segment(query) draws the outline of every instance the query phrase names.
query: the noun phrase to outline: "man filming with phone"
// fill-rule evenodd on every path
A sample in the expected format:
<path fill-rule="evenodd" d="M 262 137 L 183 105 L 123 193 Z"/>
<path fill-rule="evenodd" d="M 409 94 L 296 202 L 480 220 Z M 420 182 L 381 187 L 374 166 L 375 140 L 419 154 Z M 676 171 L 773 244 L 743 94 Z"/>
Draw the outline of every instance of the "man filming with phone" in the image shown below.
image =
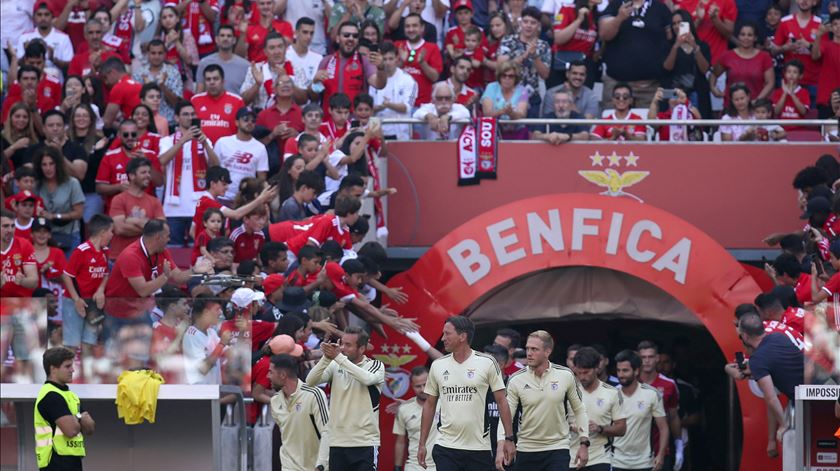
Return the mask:
<path fill-rule="evenodd" d="M 175 105 L 175 113 L 178 126 L 172 135 L 162 138 L 160 142 L 160 166 L 166 169 L 165 195 L 163 209 L 171 230 L 171 243 L 182 245 L 186 243 L 188 231 L 200 196 L 207 188 L 206 172 L 209 167 L 219 165 L 219 158 L 213 148 L 213 144 L 200 129 L 200 120 L 196 117 L 195 108 L 190 102 L 182 101 Z"/>

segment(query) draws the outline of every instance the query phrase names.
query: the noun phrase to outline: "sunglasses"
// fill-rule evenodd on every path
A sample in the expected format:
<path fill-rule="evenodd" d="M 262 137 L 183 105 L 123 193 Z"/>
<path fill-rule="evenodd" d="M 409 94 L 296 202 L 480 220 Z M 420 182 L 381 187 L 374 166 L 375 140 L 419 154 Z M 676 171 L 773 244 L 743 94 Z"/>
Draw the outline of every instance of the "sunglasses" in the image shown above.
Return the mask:
<path fill-rule="evenodd" d="M 503 78 L 516 78 L 516 74 L 508 73 L 510 74 L 504 74 L 500 76 Z"/>
<path fill-rule="evenodd" d="M 613 98 L 619 100 L 627 100 L 631 98 L 632 97 L 628 94 L 616 94 L 618 95 L 613 95 Z"/>
<path fill-rule="evenodd" d="M 138 133 L 136 132 L 123 132 L 122 135 L 123 138 L 136 138 L 138 135 Z"/>
<path fill-rule="evenodd" d="M 436 96 L 435 99 L 439 101 L 452 101 L 454 97 L 450 96 Z"/>
<path fill-rule="evenodd" d="M 359 33 L 342 33 L 342 37 L 345 38 L 349 38 L 358 39 L 359 37 Z"/>

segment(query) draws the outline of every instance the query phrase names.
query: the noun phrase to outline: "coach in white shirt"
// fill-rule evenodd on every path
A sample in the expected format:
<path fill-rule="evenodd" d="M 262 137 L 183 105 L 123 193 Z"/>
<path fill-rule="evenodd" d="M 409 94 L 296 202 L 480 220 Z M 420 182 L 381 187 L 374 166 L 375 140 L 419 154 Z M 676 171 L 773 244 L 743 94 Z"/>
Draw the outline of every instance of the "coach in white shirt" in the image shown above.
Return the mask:
<path fill-rule="evenodd" d="M 413 117 L 424 121 L 426 125 L 420 127 L 421 140 L 448 140 L 457 139 L 463 127 L 470 118 L 470 111 L 465 107 L 455 102 L 455 91 L 448 82 L 436 82 L 432 90 L 432 103 L 424 104 L 418 108 Z"/>
<path fill-rule="evenodd" d="M 383 42 L 381 48 L 382 62 L 387 79 L 385 87 L 380 90 L 369 86 L 369 94 L 374 98 L 374 111 L 376 116 L 383 119 L 408 118 L 418 92 L 418 86 L 414 78 L 399 67 L 399 59 L 397 50 L 392 42 Z M 407 140 L 411 138 L 409 124 L 383 124 L 382 128 L 384 136 L 388 139 Z"/>
<path fill-rule="evenodd" d="M 266 147 L 258 140 L 252 136 L 256 121 L 256 114 L 250 108 L 244 107 L 237 111 L 236 116 L 237 134 L 220 138 L 215 144 L 214 149 L 221 163 L 220 165 L 229 171 L 231 178 L 231 183 L 226 193 L 221 199 L 227 203 L 232 203 L 239 190 L 240 183 L 244 178 L 253 177 L 265 181 L 269 167 Z"/>

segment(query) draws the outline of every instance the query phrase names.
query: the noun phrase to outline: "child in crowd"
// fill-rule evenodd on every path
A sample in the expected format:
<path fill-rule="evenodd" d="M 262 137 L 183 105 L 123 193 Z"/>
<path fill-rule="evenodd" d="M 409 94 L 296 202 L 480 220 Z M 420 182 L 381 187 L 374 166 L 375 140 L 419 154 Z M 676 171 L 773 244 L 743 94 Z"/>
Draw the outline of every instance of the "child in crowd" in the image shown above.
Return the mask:
<path fill-rule="evenodd" d="M 771 96 L 771 100 L 773 104 L 774 115 L 780 119 L 804 119 L 810 106 L 810 99 L 808 90 L 798 84 L 804 73 L 804 65 L 798 59 L 793 59 L 784 65 L 784 75 L 780 88 L 775 89 Z M 784 127 L 787 131 L 805 128 L 793 126 Z"/>
<path fill-rule="evenodd" d="M 14 171 L 14 176 L 15 184 L 18 190 L 16 194 L 22 194 L 28 191 L 35 199 L 35 215 L 39 215 L 44 210 L 44 204 L 42 199 L 34 193 L 36 182 L 36 177 L 33 169 L 28 166 L 21 166 Z M 12 196 L 5 199 L 5 208 L 13 212 L 15 211 L 15 206 L 19 199 Z"/>
<path fill-rule="evenodd" d="M 767 10 L 765 18 L 765 50 L 770 51 L 770 46 L 773 42 L 774 36 L 784 14 L 782 7 L 777 3 L 773 3 Z M 772 56 L 774 65 L 774 70 L 776 85 L 777 87 L 781 82 L 781 78 L 783 74 L 784 54 L 780 53 Z"/>
<path fill-rule="evenodd" d="M 190 230 L 190 234 L 195 240 L 204 228 L 204 213 L 211 208 L 217 208 L 227 220 L 238 220 L 257 208 L 277 196 L 277 187 L 267 187 L 253 200 L 234 209 L 229 208 L 223 205 L 217 199 L 225 194 L 231 182 L 229 171 L 219 166 L 213 166 L 208 169 L 206 176 L 208 188 L 199 199 Z"/>
<path fill-rule="evenodd" d="M 287 285 L 303 288 L 307 295 L 311 294 L 319 285 L 318 275 L 322 268 L 321 264 L 323 256 L 320 250 L 316 247 L 310 245 L 306 245 L 299 250 L 298 257 L 299 266 L 288 276 Z"/>
<path fill-rule="evenodd" d="M 771 125 L 765 125 L 756 127 L 756 141 L 786 141 L 786 132 L 781 126 L 775 124 Z M 769 99 L 765 98 L 756 100 L 753 105 L 755 118 L 761 120 L 768 120 L 773 118 L 773 106 Z"/>
<path fill-rule="evenodd" d="M 208 208 L 204 213 L 202 219 L 204 228 L 195 239 L 194 245 L 191 258 L 191 264 L 195 264 L 198 257 L 201 256 L 208 257 L 209 255 L 207 248 L 209 241 L 217 237 L 224 236 L 223 226 L 224 224 L 224 217 L 221 211 L 217 208 Z"/>
<path fill-rule="evenodd" d="M 465 56 L 471 61 L 472 67 L 472 71 L 466 83 L 467 87 L 480 90 L 484 89 L 484 73 L 482 69 L 484 62 L 484 52 L 481 46 L 483 38 L 483 34 L 479 28 L 475 26 L 471 26 L 465 33 L 465 48 L 462 50 L 455 50 L 455 54 Z"/>
<path fill-rule="evenodd" d="M 288 220 L 299 221 L 318 213 L 311 205 L 317 196 L 323 189 L 323 178 L 319 176 L 316 172 L 304 170 L 299 176 L 295 184 L 295 190 L 293 194 L 282 203 L 279 213 L 279 221 L 284 221 Z"/>
<path fill-rule="evenodd" d="M 14 237 L 20 237 L 32 243 L 32 234 L 31 230 L 34 218 L 36 202 L 34 194 L 27 190 L 25 190 L 9 198 L 17 201 L 14 207 L 14 212 L 16 216 L 15 223 Z"/>
<path fill-rule="evenodd" d="M 472 4 L 470 0 L 456 0 L 452 5 L 452 11 L 454 11 L 456 25 L 450 29 L 446 34 L 444 44 L 446 52 L 450 58 L 457 57 L 456 49 L 465 49 L 466 45 L 466 34 L 467 30 L 473 27 L 472 21 L 473 15 Z"/>
<path fill-rule="evenodd" d="M 255 260 L 266 240 L 263 230 L 266 226 L 267 220 L 267 210 L 265 204 L 260 204 L 247 215 L 243 219 L 243 224 L 231 233 L 230 238 L 234 243 L 234 263 L 239 263 L 245 260 Z"/>
<path fill-rule="evenodd" d="M 321 134 L 334 141 L 346 135 L 350 128 L 349 122 L 350 110 L 352 104 L 348 96 L 342 93 L 336 93 L 329 98 L 329 118 L 325 122 L 321 124 L 319 130 Z"/>
<path fill-rule="evenodd" d="M 316 138 L 317 142 L 322 143 L 327 142 L 327 137 L 319 131 L 323 121 L 323 112 L 320 106 L 316 103 L 311 103 L 303 107 L 302 112 L 304 126 L 304 130 L 294 139 L 287 139 L 284 148 L 284 159 L 289 157 L 299 152 L 300 140 L 302 137 L 307 135 Z"/>

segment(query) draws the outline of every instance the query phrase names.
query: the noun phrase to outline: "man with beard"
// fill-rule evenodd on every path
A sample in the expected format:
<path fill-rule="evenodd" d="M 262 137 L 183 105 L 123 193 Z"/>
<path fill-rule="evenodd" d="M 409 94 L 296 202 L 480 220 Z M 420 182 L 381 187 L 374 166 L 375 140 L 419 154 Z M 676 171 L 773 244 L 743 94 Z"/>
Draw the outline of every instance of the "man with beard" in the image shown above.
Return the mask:
<path fill-rule="evenodd" d="M 519 412 L 519 428 L 516 441 L 517 455 L 516 470 L 553 471 L 569 470 L 569 463 L 578 468 L 587 466 L 590 433 L 589 420 L 581 392 L 574 374 L 569 368 L 551 363 L 549 359 L 555 342 L 548 332 L 541 330 L 530 333 L 526 343 L 527 367 L 511 375 L 507 390 L 507 402 L 511 411 Z M 570 424 L 566 421 L 567 406 L 573 411 L 578 438 L 578 450 L 573 460 L 570 456 Z M 496 463 L 496 469 L 503 469 L 503 447 L 508 438 L 499 441 Z"/>
<path fill-rule="evenodd" d="M 385 87 L 386 79 L 383 69 L 381 54 L 376 51 L 369 52 L 366 58 L 357 52 L 359 42 L 360 30 L 357 24 L 350 22 L 344 22 L 339 27 L 338 34 L 339 50 L 333 54 L 325 57 L 321 62 L 308 90 L 311 100 L 318 100 L 318 94 L 323 93 L 322 102 L 325 114 L 329 111 L 327 107 L 331 96 L 337 93 L 345 93 L 352 102 L 358 94 L 367 90 L 369 86 L 379 90 Z"/>
<path fill-rule="evenodd" d="M 505 388 L 500 367 L 492 356 L 474 351 L 470 346 L 475 330 L 473 323 L 465 316 L 453 316 L 444 323 L 442 338 L 445 349 L 449 354 L 433 362 L 424 392 L 429 396 L 426 400 L 423 409 L 417 459 L 419 465 L 425 468 L 427 461 L 426 452 L 430 429 L 435 418 L 438 402 L 440 401 L 439 435 L 432 454 L 437 469 L 442 471 L 459 470 L 489 469 L 493 466 L 486 420 L 486 399 L 488 390 L 492 391 L 498 405 L 505 439 L 499 445 L 503 462 L 509 464 L 514 460 L 515 450 L 511 412 L 505 397 Z"/>
<path fill-rule="evenodd" d="M 112 257 L 116 257 L 128 245 L 140 238 L 146 223 L 152 219 L 166 220 L 160 199 L 146 193 L 146 189 L 149 185 L 151 180 L 151 164 L 149 160 L 144 158 L 130 160 L 126 171 L 129 182 L 127 189 L 113 198 L 111 202 L 109 213 L 114 222 L 114 236 L 110 244 Z"/>
<path fill-rule="evenodd" d="M 585 406 L 589 420 L 588 431 L 591 443 L 588 448 L 589 454 L 589 460 L 586 466 L 578 469 L 589 471 L 610 471 L 611 464 L 610 453 L 611 445 L 610 441 L 612 437 L 622 436 L 626 431 L 626 419 L 622 413 L 621 408 L 623 400 L 620 392 L 614 387 L 599 380 L 597 376 L 601 359 L 600 355 L 593 347 L 582 347 L 576 354 L 574 358 L 574 368 L 575 374 L 582 387 L 583 402 Z M 574 451 L 578 446 L 579 430 L 573 429 L 571 450 Z"/>
<path fill-rule="evenodd" d="M 414 106 L 418 106 L 430 102 L 432 84 L 438 80 L 443 69 L 443 65 L 441 51 L 434 42 L 428 42 L 423 38 L 424 28 L 422 17 L 417 13 L 411 13 L 405 17 L 405 28 L 406 40 L 396 42 L 403 70 L 413 77 L 418 85 L 418 92 Z"/>
<path fill-rule="evenodd" d="M 659 471 L 663 465 L 668 447 L 669 431 L 667 417 L 660 394 L 656 388 L 640 382 L 638 377 L 641 366 L 641 360 L 637 354 L 630 350 L 623 350 L 616 355 L 616 373 L 620 381 L 622 398 L 621 413 L 627 420 L 625 435 L 615 438 L 612 459 L 612 471 L 637 470 L 648 470 Z M 659 432 L 658 448 L 654 457 L 651 447 L 651 425 L 654 421 Z"/>
<path fill-rule="evenodd" d="M 564 83 L 548 89 L 545 94 L 545 99 L 542 106 L 542 115 L 548 115 L 554 111 L 554 101 L 555 93 L 559 90 L 564 90 L 570 94 L 573 102 L 572 111 L 579 113 L 587 119 L 593 119 L 600 116 L 599 103 L 600 98 L 588 87 L 585 84 L 587 77 L 587 69 L 586 64 L 582 61 L 571 61 L 566 75 L 566 79 Z"/>
<path fill-rule="evenodd" d="M 475 113 L 474 106 L 478 101 L 481 96 L 471 88 L 466 85 L 466 83 L 473 71 L 472 63 L 468 57 L 460 56 L 453 60 L 450 70 L 450 78 L 446 81 L 453 89 L 456 96 L 455 103 L 460 104 L 468 108 L 471 113 Z"/>
<path fill-rule="evenodd" d="M 138 145 L 139 132 L 135 121 L 128 119 L 119 124 L 119 135 L 121 142 L 121 147 L 107 151 L 97 170 L 96 179 L 96 192 L 103 196 L 105 203 L 105 213 L 109 212 L 112 199 L 118 194 L 128 189 L 129 181 L 127 170 L 129 163 L 136 159 L 147 159 L 155 171 L 149 177 L 158 177 L 153 186 L 148 187 L 146 191 L 153 195 L 155 186 L 163 183 L 163 179 L 158 158 L 154 153 Z"/>
<path fill-rule="evenodd" d="M 429 396 L 424 391 L 428 376 L 428 369 L 421 365 L 412 369 L 410 378 L 411 388 L 415 395 L 415 400 L 406 402 L 401 405 L 394 420 L 393 432 L 396 438 L 394 451 L 395 463 L 402 463 L 402 459 L 405 454 L 406 440 L 408 440 L 408 453 L 403 470 L 408 471 L 423 471 L 417 462 L 417 453 L 419 444 L 422 409 Z M 437 427 L 433 426 L 427 441 L 427 454 L 432 451 L 429 445 L 436 443 L 437 433 Z M 436 467 L 432 464 L 427 464 L 426 471 L 434 471 Z"/>

